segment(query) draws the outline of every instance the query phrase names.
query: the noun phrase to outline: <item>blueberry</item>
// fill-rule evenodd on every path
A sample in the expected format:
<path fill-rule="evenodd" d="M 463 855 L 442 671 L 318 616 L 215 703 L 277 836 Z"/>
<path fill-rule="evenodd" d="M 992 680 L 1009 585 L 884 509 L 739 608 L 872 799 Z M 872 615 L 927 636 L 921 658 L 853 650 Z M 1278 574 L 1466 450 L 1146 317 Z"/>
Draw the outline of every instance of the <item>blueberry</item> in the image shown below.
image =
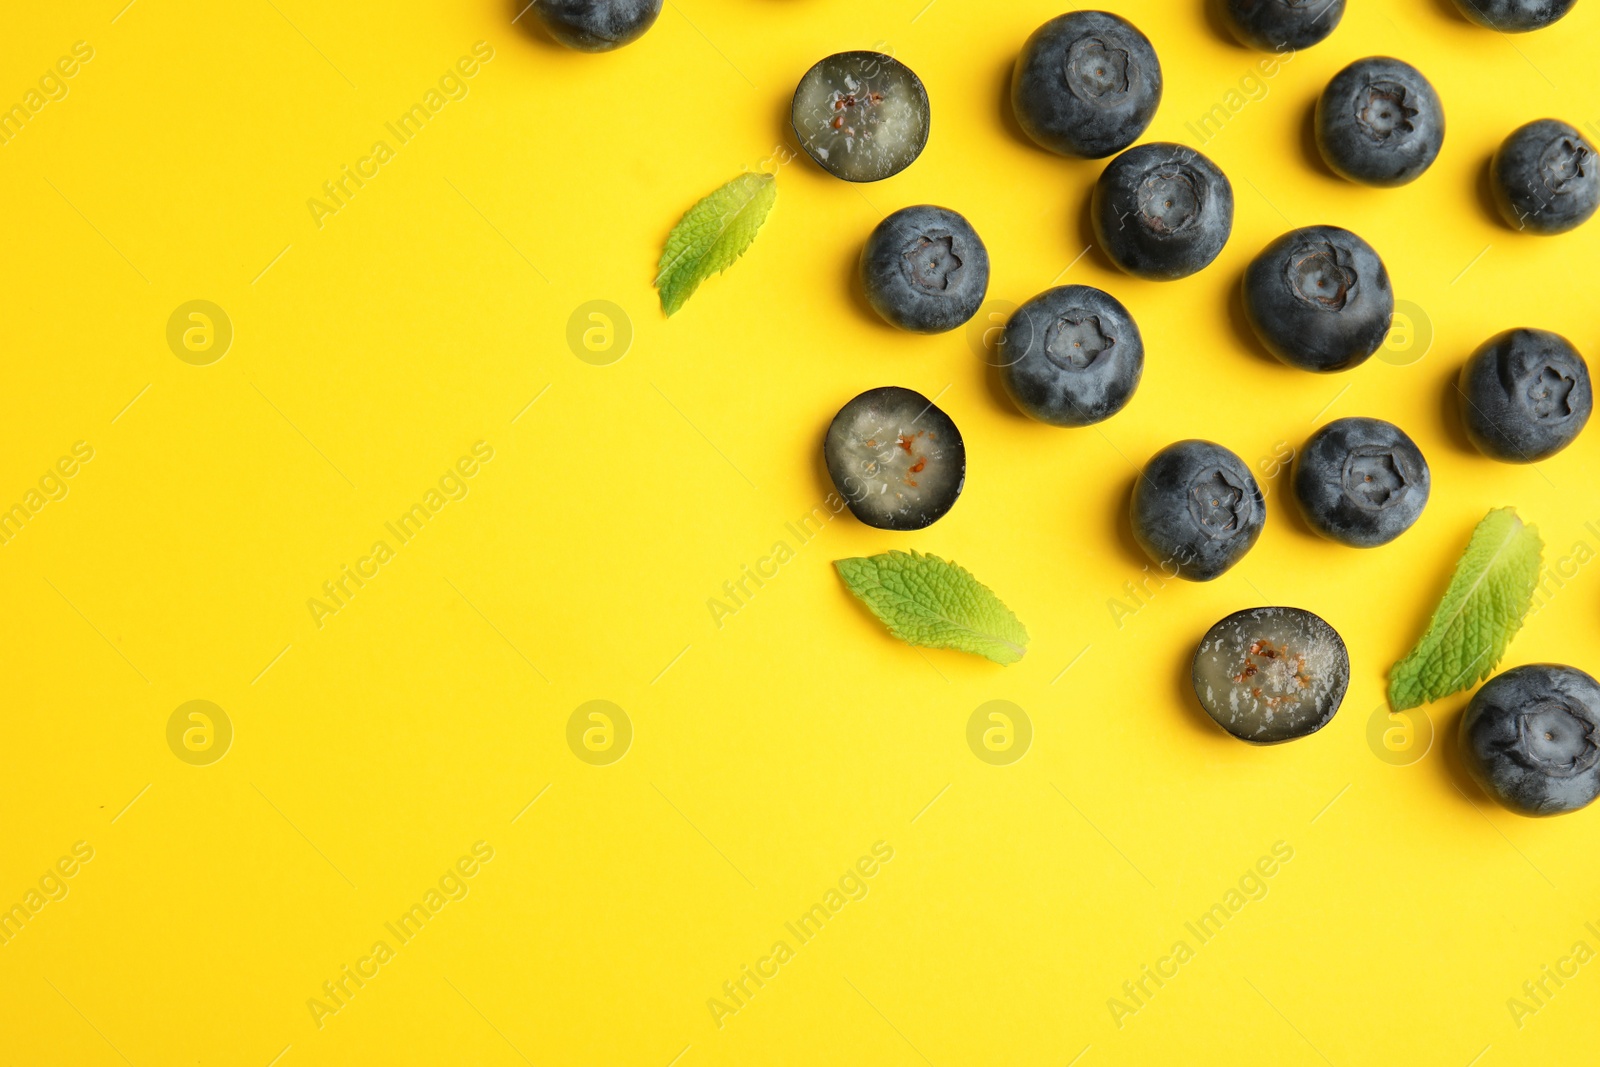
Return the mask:
<path fill-rule="evenodd" d="M 1336 226 L 1312 226 L 1288 232 L 1268 245 L 1249 266 L 1242 281 L 1246 315 L 1265 348 L 1288 365 L 1319 372 L 1343 370 L 1361 364 L 1382 346 L 1392 322 L 1394 299 L 1387 270 L 1375 250 L 1357 235 Z"/>
<path fill-rule="evenodd" d="M 1264 607 L 1238 611 L 1217 622 L 1207 631 L 1196 652 L 1191 669 L 1192 686 L 1202 707 L 1224 730 L 1242 741 L 1264 745 L 1284 742 L 1314 734 L 1331 720 L 1342 702 L 1349 680 L 1349 658 L 1343 638 L 1324 620 L 1311 612 L 1291 607 Z"/>
<path fill-rule="evenodd" d="M 1333 421 L 1313 434 L 1294 461 L 1293 488 L 1304 518 L 1316 531 L 1331 540 L 1355 547 L 1373 547 L 1391 542 L 1415 523 L 1428 500 L 1431 483 L 1429 467 L 1412 439 L 1392 423 L 1373 418 L 1349 417 Z"/>
<path fill-rule="evenodd" d="M 929 100 L 923 83 L 911 69 L 893 57 L 875 51 L 856 51 L 834 54 L 816 63 L 800 80 L 792 101 L 792 125 L 801 146 L 827 173 L 851 182 L 873 182 L 895 175 L 915 161 L 927 142 L 930 126 Z"/>
<path fill-rule="evenodd" d="M 1077 427 L 1100 422 L 1124 408 L 1141 380 L 1145 352 L 1140 331 L 1125 307 L 1108 293 L 1088 286 L 1072 285 L 1053 288 L 1032 298 L 1014 312 L 1004 329 L 1002 349 L 1009 362 L 999 370 L 1003 386 L 1018 407 L 1031 417 L 1056 426 Z"/>
<path fill-rule="evenodd" d="M 1509 226 L 1541 235 L 1552 235 L 1570 231 L 1591 218 L 1600 206 L 1600 168 L 1593 149 L 1576 128 L 1558 120 L 1544 119 L 1525 124 L 1508 136 L 1493 156 L 1490 166 L 1490 182 L 1498 209 Z"/>
<path fill-rule="evenodd" d="M 961 493 L 965 477 L 965 450 L 962 436 L 950 417 L 919 392 L 893 386 L 870 389 L 848 402 L 833 419 L 824 440 L 824 455 L 830 478 L 856 517 L 866 525 L 885 530 L 906 531 L 926 528 L 949 511 Z"/>
<path fill-rule="evenodd" d="M 1482 344 L 1463 365 L 1457 385 L 1462 420 L 1470 441 L 1486 456 L 1506 462 L 1535 462 L 1555 454 L 1574 441 L 1591 415 L 1593 399 L 1587 362 L 1564 336 L 1544 330 L 1521 328 L 1504 331 Z"/>
<path fill-rule="evenodd" d="M 1516 667 L 1497 675 L 1476 692 L 1461 720 L 1460 741 L 1463 761 L 1470 774 L 1487 793 L 1511 811 L 1528 816 L 1546 816 L 1580 810 L 1600 795 L 1600 684 L 1586 672 L 1564 665 L 1541 663 Z"/>
<path fill-rule="evenodd" d="M 1577 0 L 1454 0 L 1464 16 L 1480 25 L 1504 32 L 1525 32 L 1540 29 L 1555 23 L 1571 10 Z"/>
<path fill-rule="evenodd" d="M 558 42 L 572 49 L 588 52 L 603 52 L 619 48 L 636 40 L 652 27 L 662 9 L 662 0 L 536 0 L 531 11 Z"/>
<path fill-rule="evenodd" d="M 1345 0 L 1223 0 L 1222 10 L 1230 29 L 1242 44 L 1265 51 L 1284 52 L 1307 48 L 1325 39 L 1338 25 L 1344 12 Z"/>
<path fill-rule="evenodd" d="M 1012 104 L 1019 125 L 1040 146 L 1063 155 L 1084 158 L 1105 158 L 1129 146 L 1146 130 L 1160 102 L 1163 82 L 1159 61 L 1149 40 L 1132 23 L 1103 11 L 1074 11 L 1047 21 L 1028 38 L 1013 68 Z"/>
<path fill-rule="evenodd" d="M 941 207 L 924 205 L 904 208 L 885 218 L 870 235 L 861 258 L 861 279 L 866 299 L 888 323 L 906 330 L 924 333 L 944 332 L 962 325 L 974 315 L 986 296 L 989 277 L 989 260 L 986 247 L 969 222 L 960 214 Z"/>
<path fill-rule="evenodd" d="M 1427 79 L 1412 65 L 1387 57 L 1371 57 L 1354 62 L 1335 75 L 1317 101 L 1315 116 L 1316 141 L 1329 168 L 1349 180 L 1375 186 L 1399 186 L 1414 180 L 1431 166 L 1443 145 L 1446 121 L 1439 97 Z"/>
<path fill-rule="evenodd" d="M 1131 524 L 1135 539 L 1161 570 L 1195 582 L 1216 579 L 1244 557 L 1259 538 L 1265 520 L 1264 497 L 1248 466 L 1234 453 L 1212 442 L 1190 439 L 1171 444 L 1151 457 L 1134 486 L 1131 504 Z"/>
<path fill-rule="evenodd" d="M 1105 167 L 1094 189 L 1091 212 L 1098 241 L 1113 261 L 1127 273 L 1152 280 L 1173 280 L 1194 274 L 1215 260 L 1232 232 L 1233 190 L 1226 176 L 1208 157 L 1183 145 L 1154 141 L 1127 150 Z"/>

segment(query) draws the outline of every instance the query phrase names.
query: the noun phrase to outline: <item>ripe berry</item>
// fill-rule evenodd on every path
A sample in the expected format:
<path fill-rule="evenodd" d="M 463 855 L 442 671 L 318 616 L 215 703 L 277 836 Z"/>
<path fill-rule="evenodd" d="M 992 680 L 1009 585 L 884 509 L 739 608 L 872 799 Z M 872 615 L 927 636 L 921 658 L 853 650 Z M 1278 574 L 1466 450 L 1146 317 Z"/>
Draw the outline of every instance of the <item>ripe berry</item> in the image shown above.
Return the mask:
<path fill-rule="evenodd" d="M 965 475 L 965 450 L 962 436 L 951 419 L 922 394 L 900 387 L 879 387 L 860 394 L 842 407 L 832 422 L 824 440 L 824 456 L 831 480 L 857 518 L 867 525 L 885 530 L 908 531 L 926 528 L 950 510 L 962 491 Z"/>
<path fill-rule="evenodd" d="M 1159 61 L 1149 40 L 1127 20 L 1102 11 L 1074 11 L 1049 20 L 1027 39 L 1013 71 L 1012 104 L 1019 125 L 1040 146 L 1063 155 L 1085 158 L 1105 158 L 1131 145 L 1146 130 L 1160 102 L 1163 82 Z"/>
<path fill-rule="evenodd" d="M 969 222 L 960 214 L 941 207 L 926 205 L 903 208 L 884 219 L 874 230 L 866 243 L 861 260 L 861 276 L 865 298 L 886 321 L 905 330 L 926 333 L 944 332 L 960 326 L 974 315 L 986 296 L 989 277 L 989 257 L 985 246 Z"/>
<path fill-rule="evenodd" d="M 1236 738 L 1254 744 L 1274 744 L 1305 737 L 1324 727 L 1338 710 L 1348 685 L 1350 665 L 1346 646 L 1335 629 L 1314 613 L 1293 607 L 1263 607 L 1235 612 L 1213 625 L 1201 641 L 1191 667 L 1191 682 L 1201 706 L 1221 727 Z"/>
<path fill-rule="evenodd" d="M 893 57 L 874 51 L 851 51 L 828 56 L 809 69 L 799 83 L 792 101 L 791 121 L 801 147 L 828 173 L 851 182 L 873 182 L 892 176 L 907 167 L 920 155 L 928 139 L 930 124 L 929 100 L 922 82 L 912 70 Z"/>

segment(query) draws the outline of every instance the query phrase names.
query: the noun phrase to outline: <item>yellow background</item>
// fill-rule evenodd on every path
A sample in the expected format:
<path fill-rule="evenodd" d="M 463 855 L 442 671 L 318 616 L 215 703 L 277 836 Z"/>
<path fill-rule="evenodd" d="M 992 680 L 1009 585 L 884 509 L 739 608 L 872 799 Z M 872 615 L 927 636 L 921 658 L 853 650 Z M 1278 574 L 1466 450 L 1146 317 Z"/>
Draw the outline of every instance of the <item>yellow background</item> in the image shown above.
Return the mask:
<path fill-rule="evenodd" d="M 1546 536 L 1548 562 L 1599 546 L 1595 431 L 1537 469 L 1498 465 L 1471 452 L 1452 413 L 1449 382 L 1477 342 L 1516 324 L 1556 329 L 1593 354 L 1600 223 L 1552 240 L 1514 234 L 1491 217 L 1480 189 L 1486 158 L 1511 128 L 1539 116 L 1600 120 L 1600 4 L 1515 41 L 1463 22 L 1446 0 L 1354 1 L 1337 33 L 1264 80 L 1194 1 L 1118 3 L 1160 51 L 1167 93 L 1147 137 L 1198 143 L 1186 123 L 1247 100 L 1204 148 L 1234 180 L 1233 240 L 1203 274 L 1167 285 L 1120 277 L 1089 244 L 1083 205 L 1102 164 L 1056 159 L 1023 142 L 1004 103 L 1015 51 L 1060 5 L 1036 0 L 672 0 L 648 37 L 610 56 L 570 54 L 524 32 L 511 3 L 101 0 L 13 6 L 0 41 L 0 102 L 18 102 L 77 40 L 95 54 L 0 153 L 5 226 L 0 504 L 19 502 L 78 440 L 95 454 L 0 553 L 5 718 L 0 906 L 20 901 L 79 840 L 95 854 L 0 952 L 1 1061 L 13 1064 L 758 1064 L 1573 1063 L 1592 1049 L 1600 967 L 1587 965 L 1519 1028 L 1506 1003 L 1600 924 L 1600 812 L 1532 822 L 1499 811 L 1461 777 L 1451 739 L 1466 693 L 1427 708 L 1440 742 L 1408 766 L 1382 761 L 1368 738 L 1389 666 L 1418 635 L 1474 522 L 1491 506 L 1513 505 Z M 1063 431 L 1024 420 L 1005 402 L 963 331 L 927 339 L 877 324 L 852 289 L 858 247 L 883 212 L 926 201 L 963 211 L 991 249 L 993 299 L 1015 303 L 1065 280 L 1106 287 L 1136 314 L 1148 349 L 1144 384 L 1126 411 L 1097 429 Z M 1259 547 L 1215 584 L 1168 584 L 1118 620 L 1109 606 L 1145 568 L 1122 519 L 1135 464 L 1181 436 L 1212 437 L 1262 467 L 1328 419 L 1357 413 L 1396 420 L 1430 459 L 1434 498 L 1413 532 L 1371 552 L 1320 543 L 1293 515 L 1274 476 Z M 1241 332 L 1233 293 L 1249 257 L 1292 224 L 1347 225 L 1377 246 L 1414 318 L 1381 360 L 1326 378 L 1275 365 Z M 935 394 L 966 435 L 969 485 L 950 516 L 916 535 L 875 532 L 843 514 L 802 547 L 785 530 L 830 491 L 817 457 L 824 426 L 845 399 L 884 383 Z M 1201 717 L 1185 680 L 1193 645 L 1217 617 L 1262 602 L 1315 609 L 1348 640 L 1354 671 L 1342 713 L 1314 738 L 1268 750 L 1238 745 Z M 927 152 L 899 177 L 853 188 L 800 159 L 780 165 L 792 85 L 823 54 L 889 48 L 926 80 L 934 116 Z M 1434 81 L 1450 116 L 1444 154 L 1413 186 L 1380 192 L 1335 181 L 1307 151 L 1308 109 L 1336 69 L 1375 52 L 1409 59 Z M 961 561 L 1011 604 L 1033 635 L 1026 660 L 1013 667 L 897 644 L 841 589 L 831 559 L 909 547 Z M 680 212 L 722 182 L 767 160 L 779 168 L 777 209 L 747 257 L 666 322 L 650 288 L 657 253 Z M 706 1006 L 880 840 L 895 857 L 721 1029 Z M 480 840 L 495 852 L 447 905 L 320 1029 L 307 1005 Z M 1582 566 L 1519 635 L 1504 665 L 1547 659 L 1600 669 L 1596 576 Z M 180 362 L 165 342 L 169 315 L 194 298 L 222 306 L 235 329 L 231 350 L 207 367 Z M 632 347 L 610 366 L 582 362 L 566 344 L 568 316 L 589 300 L 612 300 L 632 322 Z M 623 707 L 635 736 L 619 763 L 588 766 L 567 745 L 568 717 L 591 698 Z M 974 708 L 1014 701 L 1033 723 L 1032 749 L 1009 767 L 981 763 L 964 739 Z M 198 698 L 223 708 L 235 737 L 221 762 L 193 767 L 167 747 L 173 709 Z M 494 58 L 404 147 L 384 131 L 481 40 Z M 495 453 L 409 545 L 384 531 L 481 440 Z M 1185 932 L 1279 841 L 1294 854 L 1209 944 Z M 319 229 L 306 202 L 382 138 L 396 155 Z M 382 538 L 396 556 L 320 628 L 306 603 Z M 1196 955 L 1119 1029 L 1106 1002 L 1184 938 Z M 797 554 L 719 629 L 706 603 L 782 539 Z"/>

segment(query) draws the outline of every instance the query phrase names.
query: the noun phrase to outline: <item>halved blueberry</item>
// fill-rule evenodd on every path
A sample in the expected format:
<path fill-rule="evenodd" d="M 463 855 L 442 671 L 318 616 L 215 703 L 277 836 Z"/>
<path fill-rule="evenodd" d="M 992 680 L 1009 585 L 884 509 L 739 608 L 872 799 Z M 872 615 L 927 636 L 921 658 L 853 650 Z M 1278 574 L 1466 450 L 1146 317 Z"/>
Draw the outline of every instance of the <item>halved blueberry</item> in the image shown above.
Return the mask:
<path fill-rule="evenodd" d="M 1026 302 L 1011 317 L 1005 328 L 1001 350 L 1009 362 L 999 369 L 1004 388 L 1023 412 L 1043 422 L 1064 427 L 1086 426 L 1106 419 L 1126 406 L 1141 380 L 1144 358 L 1142 335 L 1128 310 L 1107 292 L 1087 286 L 1073 285 L 1050 289 Z"/>
<path fill-rule="evenodd" d="M 1210 581 L 1220 576 L 1245 556 L 1260 536 L 1265 520 L 1264 497 L 1248 466 L 1233 452 L 1213 442 L 1190 439 L 1171 444 L 1152 456 L 1135 482 L 1131 503 L 1131 524 L 1134 538 L 1162 571 L 1192 581 Z"/>
<path fill-rule="evenodd" d="M 1284 363 L 1319 373 L 1346 369 L 1362 363 L 1381 347 L 1391 326 L 1395 301 L 1387 271 L 1376 251 L 1356 234 L 1338 227 L 1319 225 L 1294 230 L 1273 241 L 1248 266 L 1242 283 L 1246 316 L 1264 346 Z"/>
<path fill-rule="evenodd" d="M 1541 663 L 1515 667 L 1492 678 L 1474 695 L 1461 721 L 1460 741 L 1465 768 L 1486 792 L 1509 810 L 1526 816 L 1546 816 L 1579 810 L 1600 796 L 1600 683 L 1583 671 L 1564 665 Z"/>
<path fill-rule="evenodd" d="M 824 455 L 831 480 L 859 521 L 875 528 L 900 531 L 923 529 L 938 520 L 952 508 L 965 485 L 965 449 L 961 434 L 949 416 L 921 394 L 909 389 L 889 386 L 868 390 L 848 402 L 836 415 L 825 436 Z"/>
<path fill-rule="evenodd" d="M 816 63 L 801 79 L 792 100 L 792 125 L 801 146 L 827 173 L 851 182 L 872 182 L 890 177 L 911 164 L 921 153 L 929 136 L 930 116 L 928 96 L 921 80 L 909 67 L 889 55 L 869 50 L 838 53 Z"/>
<path fill-rule="evenodd" d="M 1586 362 L 1567 338 L 1547 330 L 1520 328 L 1502 332 L 1481 345 L 1462 367 L 1457 385 L 1462 420 L 1470 441 L 1486 456 L 1505 462 L 1524 463 L 1545 459 L 1567 447 L 1585 427 L 1593 408 L 1592 386 Z"/>
<path fill-rule="evenodd" d="M 886 321 L 905 330 L 927 333 L 950 331 L 968 321 L 984 301 L 989 281 L 989 257 L 985 246 L 969 222 L 958 213 L 938 206 L 923 205 L 904 208 L 891 214 L 876 227 L 866 243 L 860 264 L 865 298 Z"/>
<path fill-rule="evenodd" d="M 1293 489 L 1305 520 L 1319 533 L 1332 540 L 1356 547 L 1373 547 L 1390 542 L 1412 526 L 1428 501 L 1431 485 L 1429 466 L 1412 439 L 1392 423 L 1374 418 L 1351 417 L 1335 420 L 1314 433 L 1294 460 Z"/>
<path fill-rule="evenodd" d="M 1347 689 L 1350 665 L 1346 645 L 1334 628 L 1314 613 L 1293 607 L 1262 607 L 1235 612 L 1213 625 L 1201 641 L 1191 667 L 1191 682 L 1201 706 L 1224 730 L 1241 740 L 1255 744 L 1274 744 L 1305 737 L 1324 727 L 1338 710 Z"/>

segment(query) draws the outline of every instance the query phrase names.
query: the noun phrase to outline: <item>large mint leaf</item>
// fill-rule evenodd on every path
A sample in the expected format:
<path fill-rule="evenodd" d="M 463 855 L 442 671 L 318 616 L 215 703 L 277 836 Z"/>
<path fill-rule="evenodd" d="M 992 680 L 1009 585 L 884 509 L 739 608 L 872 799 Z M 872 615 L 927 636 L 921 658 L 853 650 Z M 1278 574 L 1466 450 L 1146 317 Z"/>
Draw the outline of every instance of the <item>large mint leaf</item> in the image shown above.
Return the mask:
<path fill-rule="evenodd" d="M 879 555 L 838 560 L 834 564 L 848 588 L 883 622 L 893 636 L 914 645 L 952 649 L 986 657 L 1004 665 L 1022 659 L 1029 639 L 1025 627 L 994 593 L 958 565 L 930 555 L 891 551 Z"/>
<path fill-rule="evenodd" d="M 692 206 L 673 229 L 662 253 L 655 282 L 665 315 L 675 314 L 705 279 L 728 268 L 748 249 L 775 202 L 777 191 L 773 174 L 745 172 Z"/>
<path fill-rule="evenodd" d="M 1418 644 L 1390 671 L 1389 701 L 1394 710 L 1403 710 L 1468 688 L 1492 672 L 1528 611 L 1540 571 L 1543 545 L 1535 527 L 1524 524 L 1511 507 L 1492 510 L 1480 521 L 1458 563 L 1445 594 Z"/>

